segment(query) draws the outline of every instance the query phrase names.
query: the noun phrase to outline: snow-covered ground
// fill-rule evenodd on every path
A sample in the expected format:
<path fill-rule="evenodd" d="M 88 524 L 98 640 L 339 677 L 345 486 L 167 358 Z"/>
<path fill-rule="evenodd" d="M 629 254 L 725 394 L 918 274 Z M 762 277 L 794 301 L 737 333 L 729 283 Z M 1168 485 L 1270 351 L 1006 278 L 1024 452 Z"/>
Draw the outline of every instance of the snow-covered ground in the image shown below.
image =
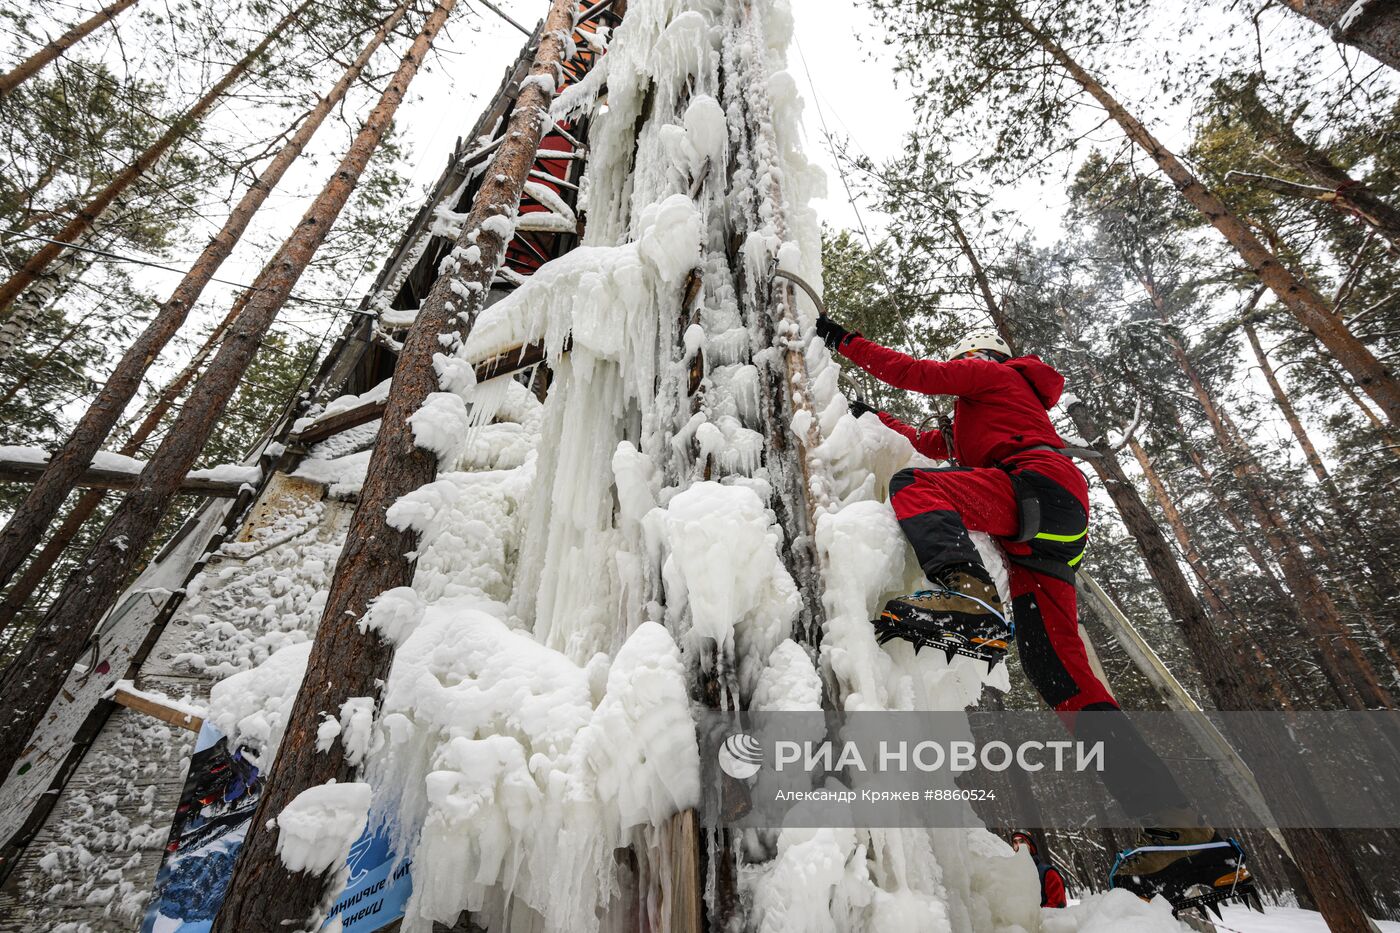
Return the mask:
<path fill-rule="evenodd" d="M 1319 913 L 1295 908 L 1271 907 L 1262 915 L 1237 906 L 1228 906 L 1222 909 L 1223 920 L 1216 927 L 1223 933 L 1326 933 L 1328 927 Z M 1383 933 L 1400 933 L 1400 922 L 1378 921 L 1377 925 Z"/>
<path fill-rule="evenodd" d="M 1174 921 L 1164 900 L 1147 905 L 1125 891 L 1090 896 L 1081 900 L 1073 899 L 1066 910 L 1041 910 L 1041 933 L 1118 933 L 1125 930 L 1134 933 L 1172 933 L 1189 929 L 1184 924 Z M 1269 907 L 1261 914 L 1241 906 L 1228 905 L 1222 908 L 1222 919 L 1214 922 L 1218 933 L 1328 933 L 1328 926 L 1318 912 L 1287 907 Z M 1381 933 L 1400 933 L 1400 922 L 1377 921 Z"/>

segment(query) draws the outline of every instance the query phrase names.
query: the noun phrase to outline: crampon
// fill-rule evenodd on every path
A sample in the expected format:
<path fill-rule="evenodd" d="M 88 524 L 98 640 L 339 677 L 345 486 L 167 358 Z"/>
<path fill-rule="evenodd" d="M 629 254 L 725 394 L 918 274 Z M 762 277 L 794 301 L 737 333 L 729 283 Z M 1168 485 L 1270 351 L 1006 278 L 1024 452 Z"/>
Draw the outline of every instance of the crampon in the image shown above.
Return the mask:
<path fill-rule="evenodd" d="M 872 622 L 879 645 L 897 638 L 910 642 L 916 654 L 926 647 L 942 651 L 949 663 L 958 655 L 984 661 L 990 671 L 1005 658 L 1014 628 L 1001 613 L 981 600 L 946 588 L 937 588 L 918 592 L 889 601 L 878 619 Z M 986 613 L 970 617 L 966 613 L 929 610 L 920 605 L 944 598 L 970 600 L 984 609 Z"/>
<path fill-rule="evenodd" d="M 1253 910 L 1263 911 L 1262 901 L 1246 865 L 1246 853 L 1234 839 L 1180 847 L 1196 853 L 1182 858 L 1150 876 L 1119 875 L 1119 868 L 1124 860 L 1139 852 L 1158 851 L 1179 847 L 1165 846 L 1142 847 L 1121 852 L 1110 875 L 1111 887 L 1125 888 L 1147 902 L 1159 894 L 1171 904 L 1174 916 L 1192 909 L 1199 911 L 1202 918 L 1208 920 L 1207 911 L 1221 919 L 1219 905 L 1223 903 L 1241 903 Z"/>

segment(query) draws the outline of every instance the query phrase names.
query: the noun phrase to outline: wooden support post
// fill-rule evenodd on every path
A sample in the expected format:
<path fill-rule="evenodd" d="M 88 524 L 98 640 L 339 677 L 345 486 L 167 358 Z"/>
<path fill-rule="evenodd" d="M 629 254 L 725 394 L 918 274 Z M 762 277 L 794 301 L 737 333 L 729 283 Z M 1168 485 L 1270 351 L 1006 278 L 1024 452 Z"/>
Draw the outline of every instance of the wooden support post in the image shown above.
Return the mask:
<path fill-rule="evenodd" d="M 289 438 L 289 443 L 303 447 L 318 443 L 351 428 L 370 423 L 383 417 L 386 407 L 385 401 L 374 401 L 316 420 L 306 428 Z M 512 348 L 474 364 L 474 371 L 478 382 L 524 371 L 544 363 L 546 356 L 546 349 L 543 343 L 533 343 Z M 0 479 L 4 478 L 4 464 L 0 461 Z M 566 341 L 564 352 L 568 352 L 571 341 Z"/>
<path fill-rule="evenodd" d="M 663 904 L 663 917 L 668 918 L 665 928 L 675 933 L 702 933 L 702 906 L 704 894 L 698 858 L 701 842 L 696 811 L 689 809 L 674 815 L 669 822 L 670 843 L 667 869 L 669 873 L 669 902 Z"/>

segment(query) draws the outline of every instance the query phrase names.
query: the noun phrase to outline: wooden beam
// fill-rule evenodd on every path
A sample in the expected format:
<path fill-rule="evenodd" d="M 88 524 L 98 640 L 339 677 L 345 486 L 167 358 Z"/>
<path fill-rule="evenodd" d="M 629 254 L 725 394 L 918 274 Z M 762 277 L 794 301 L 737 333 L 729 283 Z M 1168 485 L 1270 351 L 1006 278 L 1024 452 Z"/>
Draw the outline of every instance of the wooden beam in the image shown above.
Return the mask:
<path fill-rule="evenodd" d="M 320 442 L 351 428 L 363 425 L 382 418 L 385 408 L 385 401 L 376 401 L 363 404 L 318 420 L 301 432 L 293 435 L 289 438 L 289 443 L 305 446 Z"/>
<path fill-rule="evenodd" d="M 542 341 L 509 349 L 474 365 L 476 380 L 480 382 L 525 370 L 544 362 L 546 358 L 546 349 Z M 571 340 L 566 340 L 562 352 L 568 352 L 571 346 Z"/>
<path fill-rule="evenodd" d="M 128 490 L 136 487 L 141 474 L 89 467 L 77 481 L 77 486 L 117 490 Z M 231 498 L 236 496 L 245 484 L 220 480 L 187 478 L 179 486 L 182 492 L 218 498 Z M 45 467 L 43 463 L 0 459 L 0 482 L 32 483 L 40 476 Z"/>
<path fill-rule="evenodd" d="M 118 686 L 111 699 L 119 705 L 137 712 L 148 715 L 179 728 L 198 733 L 203 726 L 203 718 L 173 705 L 160 702 L 157 698 Z"/>
<path fill-rule="evenodd" d="M 348 429 L 382 418 L 385 408 L 383 400 L 367 403 L 316 421 L 305 429 L 289 438 L 291 444 L 305 446 L 317 443 Z M 547 355 L 544 343 L 534 343 L 511 348 L 474 365 L 476 380 L 480 382 L 522 371 L 543 363 Z M 565 341 L 564 352 L 568 352 L 571 342 Z"/>

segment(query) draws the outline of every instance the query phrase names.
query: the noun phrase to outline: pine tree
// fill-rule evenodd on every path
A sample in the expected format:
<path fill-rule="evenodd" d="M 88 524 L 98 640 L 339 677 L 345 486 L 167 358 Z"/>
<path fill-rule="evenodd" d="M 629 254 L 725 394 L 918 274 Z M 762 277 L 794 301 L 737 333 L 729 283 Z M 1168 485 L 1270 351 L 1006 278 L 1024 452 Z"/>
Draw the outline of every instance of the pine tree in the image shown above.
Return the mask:
<path fill-rule="evenodd" d="M 1041 148 L 1059 144 L 1077 95 L 1063 92 L 1066 82 L 1076 85 L 1099 105 L 1133 143 L 1146 153 L 1192 206 L 1196 208 L 1288 310 L 1327 347 L 1393 424 L 1400 422 L 1400 382 L 1330 310 L 1327 302 L 1289 270 L 1219 198 L 1060 43 L 1072 40 L 1077 48 L 1096 46 L 1139 7 L 1125 0 L 1063 4 L 1036 11 L 1047 19 L 1037 25 L 1014 0 L 961 0 L 929 9 L 905 7 L 887 0 L 875 0 L 874 6 L 904 45 L 903 67 L 921 78 L 924 107 L 946 106 L 938 118 L 945 121 L 978 99 L 992 105 L 991 121 L 983 121 L 998 141 L 984 159 L 990 164 L 1032 159 Z M 1038 72 L 1045 80 L 1033 80 L 1026 72 Z M 930 60 L 937 63 L 930 75 L 927 65 Z"/>
<path fill-rule="evenodd" d="M 376 632 L 358 625 L 372 601 L 386 590 L 412 584 L 418 533 L 390 525 L 386 509 L 402 496 L 434 480 L 438 467 L 436 454 L 417 446 L 409 419 L 439 386 L 434 361 L 445 345 L 463 337 L 480 311 L 508 241 L 490 220 L 513 218 L 544 132 L 552 90 L 566 56 L 565 43 L 573 28 L 574 0 L 553 0 L 541 30 L 532 65 L 502 132 L 503 138 L 463 223 L 452 259 L 423 301 L 400 351 L 381 426 L 288 726 L 214 927 L 216 933 L 247 930 L 275 933 L 288 922 L 314 915 L 328 877 L 290 873 L 277 855 L 277 836 L 267 822 L 305 789 L 333 780 L 352 780 L 355 769 L 340 742 L 323 752 L 317 747 L 322 710 L 341 708 L 350 697 L 378 697 L 392 661 L 392 646 Z M 274 902 L 263 895 L 271 886 L 284 893 Z M 443 16 L 453 0 L 443 0 Z"/>
<path fill-rule="evenodd" d="M 333 174 L 287 240 L 259 274 L 252 287 L 239 296 L 240 312 L 214 359 L 194 387 L 173 425 L 85 560 L 72 575 L 21 652 L 0 677 L 0 708 L 13 713 L 0 727 L 0 773 L 8 774 L 23 751 L 24 743 L 56 695 L 98 618 L 115 603 L 125 578 L 155 535 L 183 479 L 196 459 L 282 305 L 344 207 L 452 6 L 446 0 L 432 12 Z"/>
<path fill-rule="evenodd" d="M 1389 67 L 1400 70 L 1400 10 L 1384 0 L 1279 0 L 1283 5 L 1327 29 L 1334 41 L 1352 46 L 1365 52 Z"/>
<path fill-rule="evenodd" d="M 1352 708 L 1388 708 L 1393 702 L 1363 652 L 1344 626 L 1337 605 L 1298 541 L 1299 520 L 1286 513 L 1261 461 L 1202 372 L 1178 329 L 1178 319 L 1200 317 L 1201 294 L 1187 276 L 1201 267 L 1179 245 L 1179 230 L 1190 217 L 1160 183 L 1132 176 L 1126 168 L 1093 157 L 1083 165 L 1074 193 L 1079 207 L 1078 222 L 1095 230 L 1104 272 L 1110 272 L 1108 286 L 1121 288 L 1123 279 L 1141 289 L 1147 304 L 1143 311 L 1161 325 L 1152 346 L 1164 357 L 1171 359 L 1210 427 L 1276 562 L 1284 569 L 1285 580 L 1308 618 L 1312 635 L 1321 650 L 1332 685 Z"/>
<path fill-rule="evenodd" d="M 313 4 L 313 0 L 303 1 L 281 17 L 266 34 L 212 85 L 198 100 L 172 121 L 159 138 L 141 152 L 103 187 L 75 209 L 74 215 L 56 234 L 53 239 L 34 251 L 0 287 L 0 319 L 10 316 L 16 299 L 58 259 L 67 245 L 82 236 L 102 214 L 153 167 L 182 139 L 188 134 L 267 51 Z"/>
<path fill-rule="evenodd" d="M 297 122 L 287 141 L 250 186 L 222 226 L 134 344 L 124 353 L 102 388 L 63 446 L 50 457 L 49 464 L 0 534 L 0 584 L 6 582 L 28 555 L 34 552 L 42 535 L 138 390 L 144 373 L 185 321 L 187 315 L 224 260 L 230 255 L 255 215 L 289 168 L 294 164 L 330 112 L 338 105 L 382 42 L 407 12 L 410 0 L 402 0 L 376 30 L 333 87 Z M 149 436 L 150 418 L 141 428 Z"/>
<path fill-rule="evenodd" d="M 57 38 L 46 43 L 8 72 L 0 75 L 0 99 L 9 94 L 24 82 L 32 77 L 79 41 L 135 4 L 138 0 L 115 0 L 85 20 L 74 25 Z"/>

